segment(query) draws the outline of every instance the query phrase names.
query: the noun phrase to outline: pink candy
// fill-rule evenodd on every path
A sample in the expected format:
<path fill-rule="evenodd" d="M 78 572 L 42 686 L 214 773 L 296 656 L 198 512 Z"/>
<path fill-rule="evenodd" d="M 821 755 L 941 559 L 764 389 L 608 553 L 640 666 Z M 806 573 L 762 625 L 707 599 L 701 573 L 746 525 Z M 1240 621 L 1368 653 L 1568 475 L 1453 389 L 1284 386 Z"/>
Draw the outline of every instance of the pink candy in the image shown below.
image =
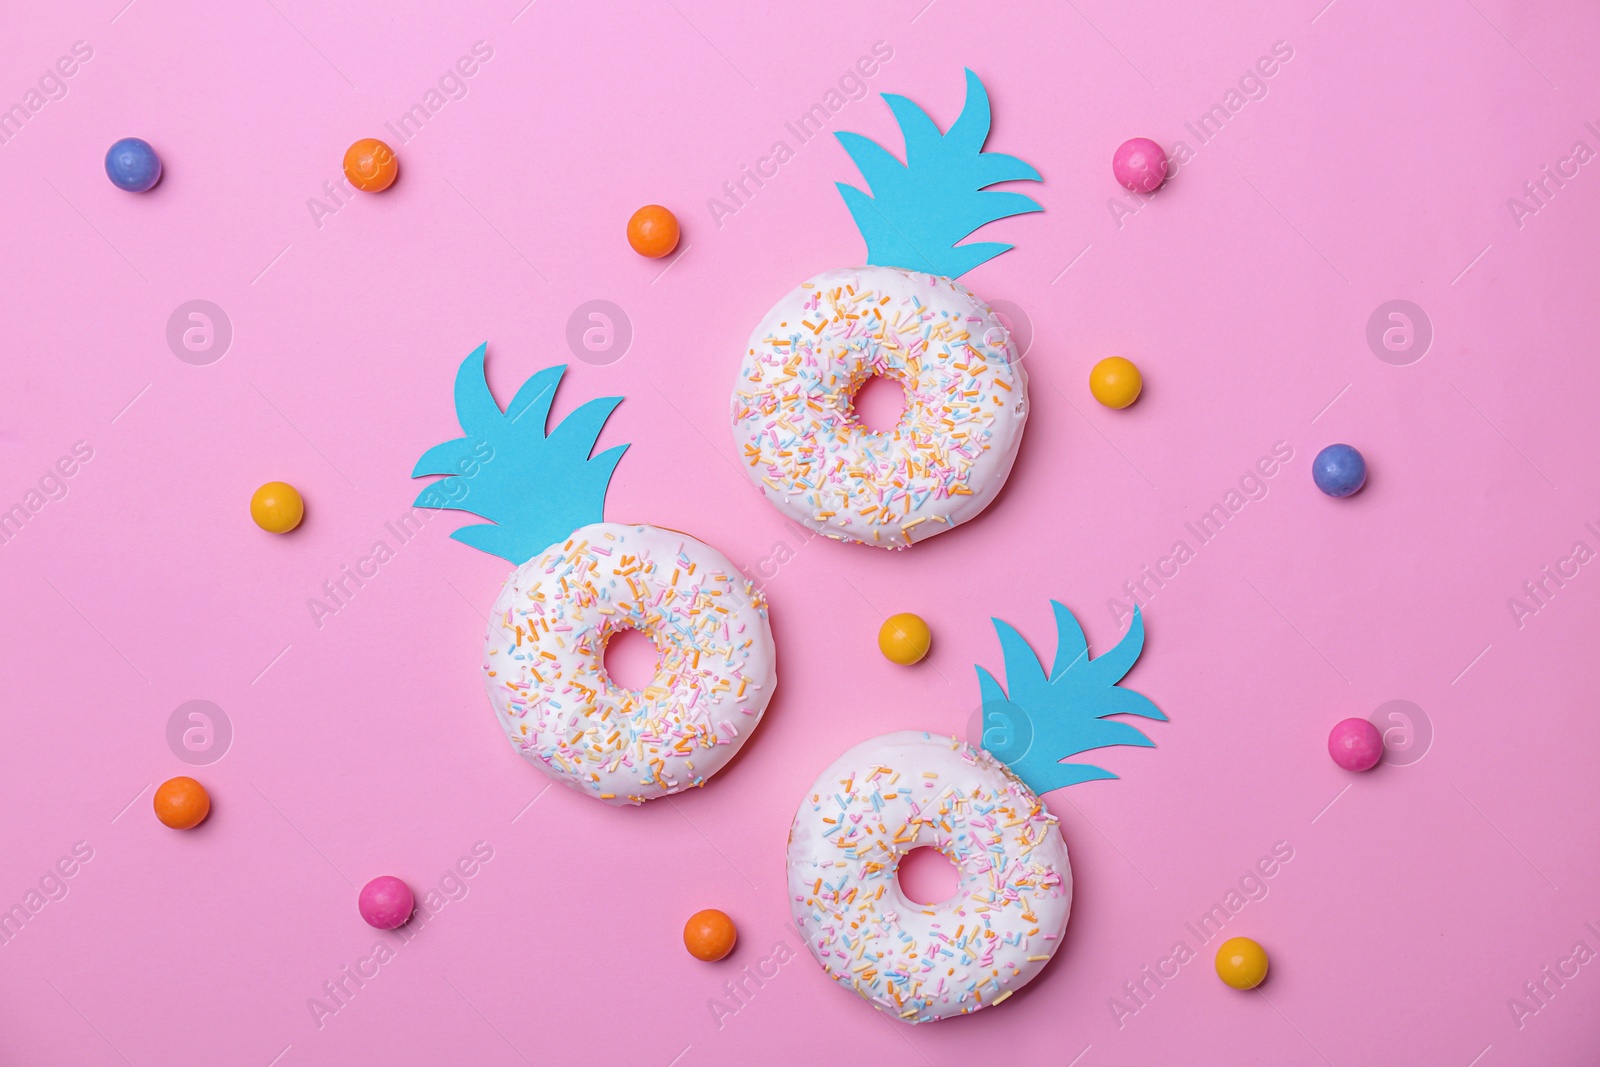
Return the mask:
<path fill-rule="evenodd" d="M 1380 761 L 1383 755 L 1383 741 L 1380 732 L 1370 721 L 1358 718 L 1348 718 L 1336 724 L 1330 733 L 1328 741 L 1329 752 L 1335 763 L 1349 771 L 1367 771 Z"/>
<path fill-rule="evenodd" d="M 380 876 L 369 881 L 361 891 L 358 904 L 361 917 L 371 926 L 383 930 L 394 929 L 404 924 L 411 916 L 414 906 L 414 897 L 411 889 L 401 879 L 391 876 Z"/>
<path fill-rule="evenodd" d="M 1168 175 L 1168 160 L 1161 145 L 1147 138 L 1134 138 L 1125 142 L 1117 149 L 1112 162 L 1114 176 L 1119 183 L 1131 190 L 1141 193 L 1151 193 L 1162 185 Z"/>

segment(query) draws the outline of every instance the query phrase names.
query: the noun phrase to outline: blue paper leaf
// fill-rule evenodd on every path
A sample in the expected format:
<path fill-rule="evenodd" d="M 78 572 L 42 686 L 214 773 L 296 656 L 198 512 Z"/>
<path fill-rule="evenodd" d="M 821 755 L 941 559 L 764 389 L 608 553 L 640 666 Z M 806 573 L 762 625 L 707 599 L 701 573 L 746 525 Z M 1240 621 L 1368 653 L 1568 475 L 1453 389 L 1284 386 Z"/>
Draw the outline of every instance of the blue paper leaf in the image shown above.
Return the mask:
<path fill-rule="evenodd" d="M 1004 689 L 991 673 L 981 666 L 977 666 L 976 669 L 979 677 L 980 691 L 980 698 L 984 705 L 995 703 L 1003 703 L 1007 700 Z"/>
<path fill-rule="evenodd" d="M 465 511 L 490 521 L 458 528 L 452 538 L 519 565 L 582 526 L 602 521 L 605 496 L 616 464 L 628 446 L 621 444 L 590 457 L 602 426 L 623 397 L 608 397 L 587 401 L 547 434 L 546 426 L 553 398 L 566 368 L 558 365 L 538 372 L 520 387 L 508 408 L 502 412 L 489 390 L 484 369 L 486 345 L 480 345 L 460 364 L 455 383 L 455 407 L 465 435 L 428 449 L 416 464 L 411 476 L 446 475 L 420 490 L 414 506 Z"/>
<path fill-rule="evenodd" d="M 444 442 L 426 451 L 414 467 L 413 476 L 456 474 L 460 469 L 463 462 L 470 462 L 472 455 L 473 438 L 462 437 Z"/>
<path fill-rule="evenodd" d="M 1077 664 L 1079 660 L 1088 660 L 1087 640 L 1080 625 L 1070 611 L 1058 602 L 1050 601 L 1057 629 L 1057 649 L 1051 676 L 1060 675 Z"/>
<path fill-rule="evenodd" d="M 1118 686 L 1143 649 L 1144 627 L 1140 610 L 1136 605 L 1128 633 L 1104 655 L 1089 659 L 1082 629 L 1067 608 L 1052 600 L 1058 638 L 1055 666 L 1047 677 L 1036 655 L 1013 626 L 993 619 L 1007 668 L 1005 690 L 986 669 L 978 666 L 985 745 L 1037 793 L 1092 780 L 1115 778 L 1114 774 L 1092 765 L 1060 762 L 1067 757 L 1093 749 L 1114 746 L 1153 747 L 1154 743 L 1136 727 L 1107 717 L 1128 714 L 1161 721 L 1168 719 L 1146 696 Z M 990 745 L 991 731 L 998 744 Z"/>
<path fill-rule="evenodd" d="M 1005 217 L 1043 210 L 1037 202 L 1024 194 L 987 189 L 1000 181 L 1042 181 L 1036 169 L 1016 157 L 981 150 L 990 130 L 991 108 L 984 85 L 970 69 L 966 71 L 967 94 L 963 111 L 947 133 L 941 134 L 933 120 L 911 100 L 895 94 L 882 94 L 901 128 L 905 146 L 904 164 L 877 143 L 850 131 L 835 134 L 869 185 L 872 195 L 840 182 L 837 186 L 869 248 L 866 262 L 954 278 L 1013 247 L 995 242 L 958 243 L 987 223 Z"/>
<path fill-rule="evenodd" d="M 1060 763 L 1040 766 L 1031 769 L 1028 775 L 1018 773 L 1034 792 L 1041 795 L 1051 790 L 1079 784 L 1089 781 L 1116 779 L 1116 775 L 1095 765 Z"/>

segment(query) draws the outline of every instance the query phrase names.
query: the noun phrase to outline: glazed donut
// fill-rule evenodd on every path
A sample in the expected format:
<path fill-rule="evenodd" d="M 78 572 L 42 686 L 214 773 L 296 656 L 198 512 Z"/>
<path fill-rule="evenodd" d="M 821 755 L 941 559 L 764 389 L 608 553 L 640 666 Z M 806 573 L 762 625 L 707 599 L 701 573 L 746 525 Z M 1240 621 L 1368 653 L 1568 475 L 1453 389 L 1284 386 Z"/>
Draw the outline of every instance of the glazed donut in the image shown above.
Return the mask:
<path fill-rule="evenodd" d="M 615 805 L 634 804 L 703 784 L 729 761 L 759 722 L 775 686 L 775 651 L 764 598 L 718 551 L 688 535 L 652 526 L 602 522 L 583 527 L 512 572 L 494 604 L 486 642 L 485 678 L 491 703 L 511 743 L 527 760 L 566 785 Z M 654 680 L 640 692 L 623 688 L 606 676 L 603 651 L 610 635 L 631 626 L 653 639 L 661 658 Z"/>
<path fill-rule="evenodd" d="M 1025 375 L 1010 335 L 992 309 L 964 286 L 950 279 L 885 266 L 829 270 L 804 283 L 779 302 L 752 333 L 731 404 L 734 433 L 748 477 L 788 517 L 833 539 L 900 549 L 961 524 L 981 512 L 1002 488 L 1012 466 L 1028 413 Z M 855 390 L 875 374 L 895 379 L 905 391 L 905 408 L 897 427 L 882 433 L 869 432 L 852 413 Z"/>
<path fill-rule="evenodd" d="M 1037 976 L 1059 946 L 1070 912 L 1072 881 L 1067 849 L 1056 821 L 1033 791 L 990 754 L 955 739 L 902 730 L 852 747 L 820 776 L 798 810 L 788 838 L 788 881 L 793 919 L 814 956 L 831 977 L 880 1009 L 910 1023 L 933 1021 L 998 1004 Z M 916 903 L 904 896 L 896 876 L 901 857 L 921 845 L 937 848 L 960 869 L 956 896 L 935 906 Z"/>

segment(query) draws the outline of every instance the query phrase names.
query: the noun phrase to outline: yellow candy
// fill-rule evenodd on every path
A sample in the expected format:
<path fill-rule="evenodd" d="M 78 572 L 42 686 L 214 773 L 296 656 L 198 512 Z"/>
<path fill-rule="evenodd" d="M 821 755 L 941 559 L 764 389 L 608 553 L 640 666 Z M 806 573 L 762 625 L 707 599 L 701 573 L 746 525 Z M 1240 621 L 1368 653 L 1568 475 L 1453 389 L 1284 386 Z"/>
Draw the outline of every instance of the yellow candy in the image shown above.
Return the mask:
<path fill-rule="evenodd" d="M 924 620 L 913 613 L 901 613 L 890 617 L 881 626 L 878 637 L 878 645 L 883 655 L 891 661 L 903 665 L 915 664 L 927 654 L 931 643 L 931 633 Z"/>
<path fill-rule="evenodd" d="M 1105 406 L 1116 409 L 1126 408 L 1139 397 L 1142 387 L 1142 375 L 1134 363 L 1122 357 L 1109 357 L 1098 362 L 1090 372 L 1090 388 L 1095 399 Z"/>
<path fill-rule="evenodd" d="M 282 534 L 295 529 L 303 519 L 304 505 L 300 492 L 286 483 L 277 481 L 264 484 L 255 491 L 251 499 L 250 508 L 252 518 L 259 527 L 268 532 Z"/>
<path fill-rule="evenodd" d="M 1249 938 L 1235 937 L 1224 942 L 1216 953 L 1215 966 L 1218 975 L 1224 983 L 1236 989 L 1247 990 L 1255 988 L 1265 979 L 1268 969 L 1268 957 L 1261 945 Z"/>

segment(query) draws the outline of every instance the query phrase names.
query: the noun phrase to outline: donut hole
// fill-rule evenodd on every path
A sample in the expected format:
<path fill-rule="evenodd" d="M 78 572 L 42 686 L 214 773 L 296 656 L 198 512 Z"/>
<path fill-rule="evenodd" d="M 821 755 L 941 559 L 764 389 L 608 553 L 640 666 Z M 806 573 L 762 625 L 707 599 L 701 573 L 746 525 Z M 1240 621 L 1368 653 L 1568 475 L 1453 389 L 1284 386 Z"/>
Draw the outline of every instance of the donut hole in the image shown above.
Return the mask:
<path fill-rule="evenodd" d="M 871 433 L 885 433 L 894 430 L 902 418 L 906 405 L 905 391 L 900 381 L 887 375 L 874 374 L 863 381 L 852 396 L 851 409 L 854 420 Z"/>
<path fill-rule="evenodd" d="M 925 846 L 913 849 L 902 857 L 898 869 L 898 880 L 902 892 L 910 901 L 927 905 L 943 903 L 955 896 L 959 883 L 959 869 L 946 855 L 934 847 Z"/>
<path fill-rule="evenodd" d="M 661 656 L 656 644 L 645 634 L 630 626 L 617 629 L 607 637 L 602 656 L 603 669 L 608 679 L 614 684 L 633 691 L 641 691 L 652 683 L 659 669 Z"/>

